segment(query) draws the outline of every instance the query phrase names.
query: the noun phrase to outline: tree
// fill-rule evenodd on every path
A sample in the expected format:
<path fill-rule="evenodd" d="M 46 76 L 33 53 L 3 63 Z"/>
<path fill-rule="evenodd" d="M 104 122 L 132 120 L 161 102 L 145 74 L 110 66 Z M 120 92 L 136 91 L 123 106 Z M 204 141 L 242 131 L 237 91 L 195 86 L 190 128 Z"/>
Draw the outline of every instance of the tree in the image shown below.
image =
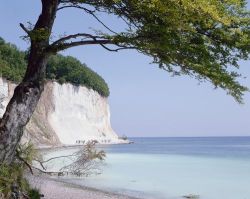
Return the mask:
<path fill-rule="evenodd" d="M 35 25 L 29 29 L 20 23 L 30 42 L 30 51 L 27 69 L 24 79 L 17 87 L 3 117 L 0 122 L 0 162 L 12 163 L 16 147 L 22 136 L 24 127 L 29 120 L 36 106 L 44 88 L 46 65 L 50 56 L 71 47 L 89 45 L 99 45 L 107 50 L 116 52 L 125 49 L 135 49 L 144 54 L 153 57 L 153 62 L 159 64 L 160 68 L 177 75 L 185 74 L 196 77 L 200 80 L 209 80 L 217 87 L 223 88 L 238 101 L 242 103 L 242 94 L 249 89 L 240 84 L 237 79 L 240 75 L 234 70 L 239 67 L 238 63 L 239 59 L 249 59 L 250 21 L 249 14 L 246 9 L 246 0 L 240 0 L 139 0 L 41 0 L 42 6 L 42 11 Z M 51 32 L 57 12 L 62 12 L 66 9 L 77 9 L 94 17 L 108 31 L 104 32 L 99 31 L 94 34 L 86 33 L 78 33 L 64 36 L 55 41 L 51 41 Z M 127 25 L 126 31 L 116 33 L 98 18 L 98 13 L 114 14 Z"/>
<path fill-rule="evenodd" d="M 20 145 L 16 151 L 18 160 L 29 168 L 31 174 L 37 171 L 44 174 L 61 176 L 65 175 L 84 176 L 96 175 L 101 173 L 101 166 L 103 166 L 106 155 L 104 151 L 96 149 L 97 141 L 89 141 L 78 150 L 73 153 L 67 154 L 61 156 L 57 156 L 44 160 L 41 154 L 37 154 L 32 143 L 29 142 L 24 144 Z M 52 164 L 53 166 L 58 159 L 62 163 L 60 168 L 52 171 L 51 172 L 50 168 Z"/>

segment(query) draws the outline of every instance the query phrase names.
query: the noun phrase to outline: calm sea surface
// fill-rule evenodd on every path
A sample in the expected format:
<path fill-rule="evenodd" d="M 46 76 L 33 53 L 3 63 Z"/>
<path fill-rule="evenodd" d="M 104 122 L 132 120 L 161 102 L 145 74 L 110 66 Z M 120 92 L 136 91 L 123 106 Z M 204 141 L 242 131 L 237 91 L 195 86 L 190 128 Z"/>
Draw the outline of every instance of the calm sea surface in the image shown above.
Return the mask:
<path fill-rule="evenodd" d="M 178 199 L 185 195 L 193 194 L 199 195 L 201 199 L 250 199 L 250 137 L 211 137 L 209 138 L 129 138 L 134 144 L 127 145 L 115 145 L 102 147 L 107 153 L 106 167 L 104 166 L 102 174 L 84 179 L 75 178 L 65 179 L 67 181 L 82 185 L 89 186 L 109 191 L 117 192 L 139 197 L 154 199 Z"/>

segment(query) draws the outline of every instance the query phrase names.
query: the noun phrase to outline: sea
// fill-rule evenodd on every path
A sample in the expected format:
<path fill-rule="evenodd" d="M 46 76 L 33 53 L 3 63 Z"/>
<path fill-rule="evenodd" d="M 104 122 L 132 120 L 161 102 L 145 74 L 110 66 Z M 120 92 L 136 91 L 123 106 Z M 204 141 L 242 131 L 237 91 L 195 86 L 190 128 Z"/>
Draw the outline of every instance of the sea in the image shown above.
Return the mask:
<path fill-rule="evenodd" d="M 98 175 L 83 178 L 71 177 L 61 177 L 60 180 L 79 185 L 91 187 L 99 189 L 146 199 L 180 199 L 184 196 L 196 195 L 201 199 L 250 199 L 250 137 L 198 137 L 172 138 L 159 137 L 155 138 L 129 138 L 134 144 L 112 145 L 101 146 L 100 149 L 105 150 L 107 155 L 105 163 L 102 167 L 102 173 Z M 47 157 L 53 157 L 59 151 L 47 154 Z"/>

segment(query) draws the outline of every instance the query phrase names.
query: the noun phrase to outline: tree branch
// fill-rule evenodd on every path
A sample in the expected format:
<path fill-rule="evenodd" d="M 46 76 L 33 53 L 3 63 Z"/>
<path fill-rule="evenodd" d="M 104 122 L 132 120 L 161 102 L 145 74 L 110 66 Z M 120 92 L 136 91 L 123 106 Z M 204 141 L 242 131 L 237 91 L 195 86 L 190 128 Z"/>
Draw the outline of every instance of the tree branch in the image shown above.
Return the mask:
<path fill-rule="evenodd" d="M 32 168 L 37 170 L 41 172 L 42 173 L 49 175 L 54 174 L 58 174 L 58 175 L 63 173 L 64 172 L 56 171 L 57 172 L 50 171 L 46 171 L 36 167 L 32 166 Z"/>
<path fill-rule="evenodd" d="M 114 44 L 109 40 L 83 40 L 81 41 L 77 41 L 68 43 L 64 43 L 55 45 L 51 45 L 48 49 L 49 52 L 55 53 L 60 51 L 65 50 L 72 47 L 87 45 L 96 45 L 94 44 L 98 45 L 99 43 L 99 45 L 103 44 L 101 45 L 108 44 Z"/>
<path fill-rule="evenodd" d="M 77 34 L 69 35 L 59 39 L 50 45 L 53 46 L 54 46 L 62 43 L 66 41 L 71 39 L 75 39 L 79 37 L 88 38 L 92 38 L 93 40 L 100 39 L 104 39 L 104 37 L 91 35 L 92 34 L 83 33 L 79 33 Z"/>
<path fill-rule="evenodd" d="M 63 50 L 65 50 L 72 47 L 87 45 L 99 45 L 105 49 L 109 51 L 116 52 L 121 51 L 119 50 L 132 49 L 136 49 L 135 47 L 129 46 L 125 46 L 114 49 L 112 49 L 104 45 L 112 45 L 121 46 L 109 40 L 87 40 L 85 41 L 79 41 L 67 43 L 62 44 L 55 47 L 52 46 L 52 51 L 55 52 L 55 51 L 57 52 Z"/>
<path fill-rule="evenodd" d="M 131 49 L 135 49 L 137 48 L 130 46 L 132 47 L 127 46 L 129 47 L 123 46 L 125 47 L 121 47 L 114 49 L 109 48 L 103 44 L 100 44 L 103 48 L 109 51 L 113 52 L 117 52 L 121 50 Z M 115 44 L 118 46 L 121 46 L 119 45 Z"/>
<path fill-rule="evenodd" d="M 94 14 L 96 12 L 91 10 L 90 10 L 84 7 L 77 5 L 67 5 L 65 6 L 60 7 L 56 10 L 58 11 L 66 8 L 75 8 L 83 10 L 87 13 L 91 15 L 100 23 L 102 24 L 100 25 L 103 25 L 106 29 L 115 34 L 119 34 L 118 33 L 114 31 L 106 25 Z"/>
<path fill-rule="evenodd" d="M 55 159 L 62 158 L 66 158 L 75 156 L 75 154 L 70 154 L 72 155 L 59 156 L 50 158 L 50 159 L 44 161 L 40 161 L 36 159 L 34 160 L 36 161 L 43 164 L 44 163 L 48 162 Z"/>
<path fill-rule="evenodd" d="M 21 157 L 18 150 L 16 150 L 16 157 L 26 165 L 29 169 L 32 175 L 34 174 L 32 169 L 32 165 L 31 165 L 25 160 Z"/>
<path fill-rule="evenodd" d="M 79 33 L 77 34 L 69 35 L 59 39 L 51 44 L 48 49 L 48 51 L 54 53 L 73 47 L 87 45 L 99 45 L 101 46 L 108 51 L 117 52 L 120 50 L 129 49 L 135 49 L 135 47 L 127 45 L 123 45 L 115 42 L 102 36 L 97 36 L 89 34 L 83 33 Z M 78 37 L 83 37 L 83 39 L 78 41 L 66 42 L 72 39 L 80 38 Z M 107 45 L 114 45 L 119 47 L 115 49 L 112 49 L 106 46 Z M 93 39 L 91 40 L 83 40 L 87 38 Z"/>
<path fill-rule="evenodd" d="M 22 29 L 29 35 L 30 35 L 30 31 L 24 26 L 25 25 L 21 23 L 19 24 Z"/>

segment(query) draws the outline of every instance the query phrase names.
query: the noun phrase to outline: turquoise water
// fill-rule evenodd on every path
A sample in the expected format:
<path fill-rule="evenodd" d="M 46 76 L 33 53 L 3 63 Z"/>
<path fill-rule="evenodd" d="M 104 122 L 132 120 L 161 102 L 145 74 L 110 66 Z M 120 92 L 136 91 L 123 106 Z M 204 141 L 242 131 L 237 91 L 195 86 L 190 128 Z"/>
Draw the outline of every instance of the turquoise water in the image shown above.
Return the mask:
<path fill-rule="evenodd" d="M 191 194 L 200 195 L 200 199 L 250 199 L 250 137 L 223 137 L 218 138 L 130 138 L 136 143 L 129 145 L 123 145 L 107 146 L 103 149 L 107 151 L 106 167 L 104 166 L 102 175 L 91 177 L 85 179 L 73 178 L 64 180 L 78 184 L 85 185 L 105 190 L 128 194 L 133 196 L 156 199 L 176 199 L 182 196 Z"/>

